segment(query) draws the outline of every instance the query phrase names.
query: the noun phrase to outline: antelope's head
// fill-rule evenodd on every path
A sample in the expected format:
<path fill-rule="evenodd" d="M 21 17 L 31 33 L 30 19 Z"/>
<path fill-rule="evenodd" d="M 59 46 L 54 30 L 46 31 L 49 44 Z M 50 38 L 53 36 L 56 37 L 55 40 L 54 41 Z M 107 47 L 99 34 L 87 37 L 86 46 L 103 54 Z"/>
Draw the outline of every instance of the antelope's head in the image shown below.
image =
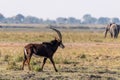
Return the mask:
<path fill-rule="evenodd" d="M 62 35 L 60 31 L 54 28 L 50 27 L 50 29 L 55 30 L 53 31 L 57 32 L 58 36 L 58 38 L 54 38 L 56 39 L 54 40 L 58 42 L 58 46 L 62 47 L 60 48 L 65 48 L 64 44 L 62 42 Z"/>

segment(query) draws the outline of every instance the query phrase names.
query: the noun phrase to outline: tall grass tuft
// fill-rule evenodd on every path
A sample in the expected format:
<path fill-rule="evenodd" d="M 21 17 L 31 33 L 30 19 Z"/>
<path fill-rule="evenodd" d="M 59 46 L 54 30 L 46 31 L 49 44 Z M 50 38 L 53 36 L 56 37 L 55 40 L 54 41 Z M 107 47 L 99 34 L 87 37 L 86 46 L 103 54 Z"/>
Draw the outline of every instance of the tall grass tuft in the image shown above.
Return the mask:
<path fill-rule="evenodd" d="M 3 61 L 9 61 L 11 57 L 11 56 L 7 54 L 3 57 Z"/>
<path fill-rule="evenodd" d="M 21 66 L 17 65 L 16 62 L 12 61 L 14 62 L 9 62 L 6 68 L 6 70 L 21 70 Z"/>
<path fill-rule="evenodd" d="M 17 56 L 17 58 L 16 56 L 14 60 L 17 62 L 19 62 L 23 61 L 23 56 Z"/>
<path fill-rule="evenodd" d="M 38 65 L 34 65 L 33 67 L 32 65 L 32 70 L 38 72 L 42 70 L 40 66 Z"/>

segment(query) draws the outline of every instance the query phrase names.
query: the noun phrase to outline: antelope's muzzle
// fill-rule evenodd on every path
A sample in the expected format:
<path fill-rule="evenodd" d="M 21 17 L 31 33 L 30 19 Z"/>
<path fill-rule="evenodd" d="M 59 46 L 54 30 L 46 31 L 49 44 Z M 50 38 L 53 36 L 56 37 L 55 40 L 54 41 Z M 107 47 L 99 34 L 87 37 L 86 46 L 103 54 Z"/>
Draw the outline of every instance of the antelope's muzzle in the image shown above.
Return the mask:
<path fill-rule="evenodd" d="M 65 48 L 65 47 L 62 42 L 60 45 L 61 48 Z"/>

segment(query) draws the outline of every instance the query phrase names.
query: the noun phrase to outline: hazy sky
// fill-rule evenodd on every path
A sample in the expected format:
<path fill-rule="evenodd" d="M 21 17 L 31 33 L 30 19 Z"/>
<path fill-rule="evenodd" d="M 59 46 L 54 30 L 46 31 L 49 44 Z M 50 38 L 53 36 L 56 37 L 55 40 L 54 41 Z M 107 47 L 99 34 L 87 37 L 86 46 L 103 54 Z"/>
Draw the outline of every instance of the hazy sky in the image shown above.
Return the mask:
<path fill-rule="evenodd" d="M 50 19 L 56 19 L 58 17 L 66 17 L 66 18 L 70 17 L 74 17 L 80 19 L 81 19 L 84 14 L 90 14 L 94 17 L 98 17 L 97 18 L 102 16 L 105 17 L 111 17 L 109 18 L 115 17 L 119 17 L 120 19 L 120 0 L 0 0 L 0 13 L 2 13 L 5 17 L 9 17 L 14 16 L 19 13 L 23 14 L 23 15 L 27 16 L 29 15 L 34 16 L 45 19 L 49 18 Z"/>

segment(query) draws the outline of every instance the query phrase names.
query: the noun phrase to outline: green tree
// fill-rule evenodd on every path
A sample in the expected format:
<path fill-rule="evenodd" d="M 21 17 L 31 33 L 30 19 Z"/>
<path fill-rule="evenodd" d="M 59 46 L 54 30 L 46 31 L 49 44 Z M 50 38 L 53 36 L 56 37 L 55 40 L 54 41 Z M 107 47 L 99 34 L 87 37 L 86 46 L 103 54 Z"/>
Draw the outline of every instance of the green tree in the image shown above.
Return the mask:
<path fill-rule="evenodd" d="M 99 24 L 106 24 L 110 23 L 110 18 L 106 17 L 100 17 L 97 22 Z"/>
<path fill-rule="evenodd" d="M 97 20 L 94 16 L 93 18 L 90 14 L 85 14 L 83 17 L 83 22 L 81 23 L 86 24 L 95 24 Z"/>
<path fill-rule="evenodd" d="M 4 22 L 2 21 L 6 18 L 1 14 L 0 15 L 0 22 Z"/>
<path fill-rule="evenodd" d="M 112 23 L 116 23 L 119 24 L 120 22 L 119 18 L 112 18 Z"/>
<path fill-rule="evenodd" d="M 19 23 L 23 23 L 25 17 L 21 14 L 19 14 L 15 16 L 15 20 Z"/>

